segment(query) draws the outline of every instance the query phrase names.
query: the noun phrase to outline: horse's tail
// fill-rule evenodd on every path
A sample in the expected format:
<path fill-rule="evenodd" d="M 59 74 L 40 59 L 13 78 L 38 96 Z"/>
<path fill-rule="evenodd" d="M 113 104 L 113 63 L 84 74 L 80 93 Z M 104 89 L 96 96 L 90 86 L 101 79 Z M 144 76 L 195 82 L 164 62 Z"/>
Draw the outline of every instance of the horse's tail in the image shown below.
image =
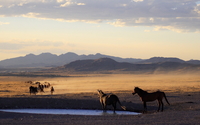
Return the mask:
<path fill-rule="evenodd" d="M 164 97 L 167 103 L 170 105 L 170 103 L 168 101 L 166 96 L 164 92 L 163 93 Z"/>
<path fill-rule="evenodd" d="M 120 105 L 123 110 L 126 110 L 126 108 L 127 107 L 123 106 L 122 105 L 118 97 L 117 96 L 117 101 Z"/>

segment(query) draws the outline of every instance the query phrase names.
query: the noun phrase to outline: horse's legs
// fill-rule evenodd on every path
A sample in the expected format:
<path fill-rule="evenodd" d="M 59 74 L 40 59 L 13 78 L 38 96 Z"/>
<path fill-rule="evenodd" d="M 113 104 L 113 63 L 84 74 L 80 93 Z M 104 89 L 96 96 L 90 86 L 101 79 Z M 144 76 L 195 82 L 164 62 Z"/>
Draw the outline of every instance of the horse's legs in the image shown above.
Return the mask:
<path fill-rule="evenodd" d="M 107 108 L 106 104 L 104 104 L 104 112 L 106 112 Z"/>
<path fill-rule="evenodd" d="M 143 113 L 147 112 L 147 108 L 145 100 L 143 103 L 144 109 Z"/>
<path fill-rule="evenodd" d="M 101 102 L 103 112 L 105 112 L 105 107 L 104 103 Z"/>
<path fill-rule="evenodd" d="M 158 107 L 157 112 L 159 112 L 160 108 L 161 102 L 162 101 L 158 100 Z"/>
<path fill-rule="evenodd" d="M 163 111 L 163 109 L 164 105 L 162 99 L 161 102 L 162 107 L 161 111 Z"/>
<path fill-rule="evenodd" d="M 115 113 L 116 107 L 116 103 L 114 103 L 112 104 L 113 108 L 113 112 Z"/>

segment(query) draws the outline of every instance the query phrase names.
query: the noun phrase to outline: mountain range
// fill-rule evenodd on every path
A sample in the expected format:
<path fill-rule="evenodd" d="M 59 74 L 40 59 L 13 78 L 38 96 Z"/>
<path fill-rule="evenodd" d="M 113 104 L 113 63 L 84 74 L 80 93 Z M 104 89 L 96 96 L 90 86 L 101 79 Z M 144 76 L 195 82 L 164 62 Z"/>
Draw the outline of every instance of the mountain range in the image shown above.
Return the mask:
<path fill-rule="evenodd" d="M 193 60 L 185 61 L 181 59 L 177 58 L 151 57 L 153 58 L 147 59 L 126 58 L 122 58 L 113 56 L 104 55 L 99 53 L 92 55 L 94 54 L 86 55 L 77 55 L 76 53 L 68 52 L 69 53 L 59 55 L 59 56 L 49 53 L 43 53 L 39 55 L 29 54 L 25 56 L 8 59 L 0 61 L 0 70 L 4 72 L 4 69 L 27 68 L 41 68 L 48 67 L 53 69 L 54 70 L 76 71 L 109 71 L 113 70 L 124 71 L 146 71 L 153 72 L 157 71 L 178 70 L 193 70 L 200 69 L 200 60 Z"/>
<path fill-rule="evenodd" d="M 75 53 L 69 52 L 65 54 L 62 54 L 58 56 L 54 54 L 48 53 L 43 53 L 39 55 L 29 54 L 25 56 L 8 59 L 0 61 L 0 68 L 11 68 L 28 67 L 52 67 L 61 66 L 69 63 L 73 61 L 79 60 L 94 59 L 104 58 L 107 57 L 115 60 L 119 62 L 124 62 L 135 63 L 141 61 L 142 61 L 142 59 L 128 58 L 123 58 L 111 56 L 105 55 L 98 53 L 94 55 L 93 54 L 87 55 L 78 55 Z"/>
<path fill-rule="evenodd" d="M 56 71 L 75 72 L 103 72 L 124 71 L 129 72 L 146 73 L 165 72 L 175 71 L 180 73 L 192 71 L 193 72 L 200 71 L 200 65 L 187 63 L 183 62 L 182 61 L 178 59 L 174 59 L 174 61 L 167 61 L 159 62 L 149 63 L 149 60 L 153 60 L 151 59 L 147 60 L 148 63 L 144 63 L 136 64 L 125 62 L 118 62 L 110 58 L 99 58 L 101 59 L 96 59 L 80 60 L 74 61 L 70 63 L 63 66 L 58 67 L 48 70 L 51 71 Z"/>

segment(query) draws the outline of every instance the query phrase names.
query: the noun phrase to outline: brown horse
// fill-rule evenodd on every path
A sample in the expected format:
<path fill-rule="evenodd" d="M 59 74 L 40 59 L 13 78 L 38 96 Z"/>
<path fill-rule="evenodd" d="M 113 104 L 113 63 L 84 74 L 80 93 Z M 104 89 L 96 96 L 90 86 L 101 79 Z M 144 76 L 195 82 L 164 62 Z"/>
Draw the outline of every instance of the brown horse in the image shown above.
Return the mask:
<path fill-rule="evenodd" d="M 35 94 L 35 96 L 38 91 L 38 88 L 36 87 L 31 86 L 30 85 L 29 90 L 31 96 L 31 93 Z"/>
<path fill-rule="evenodd" d="M 143 112 L 146 112 L 147 111 L 146 102 L 153 101 L 157 100 L 159 105 L 157 112 L 158 111 L 159 113 L 160 108 L 160 104 L 162 107 L 161 111 L 163 111 L 163 100 L 162 102 L 163 97 L 164 97 L 166 101 L 170 106 L 170 103 L 168 101 L 164 92 L 158 91 L 152 93 L 148 93 L 148 92 L 143 90 L 138 87 L 135 87 L 134 92 L 132 93 L 133 95 L 137 93 L 140 97 L 142 102 L 143 102 L 144 110 Z"/>
<path fill-rule="evenodd" d="M 51 92 L 51 94 L 52 96 L 54 91 L 55 91 L 52 85 L 50 92 Z"/>
<path fill-rule="evenodd" d="M 98 92 L 98 94 L 100 98 L 100 102 L 102 106 L 103 111 L 106 111 L 106 106 L 108 105 L 112 105 L 114 109 L 113 110 L 115 114 L 116 106 L 117 101 L 120 105 L 122 109 L 126 110 L 126 107 L 121 105 L 121 104 L 118 97 L 116 95 L 112 94 L 108 94 L 108 95 L 103 93 L 103 91 L 101 90 L 97 90 Z"/>

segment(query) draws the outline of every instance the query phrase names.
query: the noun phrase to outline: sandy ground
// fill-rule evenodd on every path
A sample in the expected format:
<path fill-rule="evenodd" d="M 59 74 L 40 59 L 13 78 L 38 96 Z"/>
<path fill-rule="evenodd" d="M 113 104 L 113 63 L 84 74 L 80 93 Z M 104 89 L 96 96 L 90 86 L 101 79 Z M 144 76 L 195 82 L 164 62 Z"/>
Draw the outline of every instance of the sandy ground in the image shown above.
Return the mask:
<path fill-rule="evenodd" d="M 151 102 L 147 103 L 147 108 L 148 112 L 146 114 L 136 115 L 135 116 L 131 115 L 104 115 L 100 116 L 68 115 L 50 115 L 32 114 L 14 113 L 0 112 L 0 124 L 10 125 L 15 124 L 25 124 L 23 125 L 32 124 L 55 125 L 63 124 L 67 125 L 78 124 L 86 125 L 91 124 L 99 125 L 101 124 L 110 125 L 135 124 L 170 125 L 200 125 L 200 98 L 199 79 L 195 77 L 188 77 L 186 81 L 187 81 L 189 85 L 191 81 L 196 81 L 197 84 L 192 84 L 185 89 L 177 89 L 177 85 L 174 90 L 170 89 L 174 86 L 166 87 L 164 90 L 171 105 L 168 105 L 164 100 L 164 112 L 156 112 L 157 108 L 157 102 Z M 19 78 L 1 77 L 0 88 L 0 109 L 23 108 L 44 108 L 75 109 L 101 109 L 101 106 L 96 91 L 92 92 L 58 94 L 52 95 L 44 95 L 40 94 L 36 95 L 29 95 L 28 91 L 24 91 L 23 93 L 18 93 L 30 85 L 24 84 L 25 78 Z M 142 103 L 137 95 L 132 95 L 131 90 L 113 90 L 112 92 L 118 96 L 122 104 L 127 107 L 127 110 L 131 111 L 142 112 L 143 108 Z M 147 90 L 156 90 L 151 87 Z M 121 110 L 118 104 L 117 110 Z M 112 107 L 108 107 L 109 110 L 112 110 Z M 15 79 L 14 83 L 11 79 Z M 169 80 L 173 81 L 175 78 Z M 154 79 L 153 81 L 158 81 Z M 20 90 L 18 89 L 23 88 Z M 166 79 L 163 80 L 166 81 Z"/>

